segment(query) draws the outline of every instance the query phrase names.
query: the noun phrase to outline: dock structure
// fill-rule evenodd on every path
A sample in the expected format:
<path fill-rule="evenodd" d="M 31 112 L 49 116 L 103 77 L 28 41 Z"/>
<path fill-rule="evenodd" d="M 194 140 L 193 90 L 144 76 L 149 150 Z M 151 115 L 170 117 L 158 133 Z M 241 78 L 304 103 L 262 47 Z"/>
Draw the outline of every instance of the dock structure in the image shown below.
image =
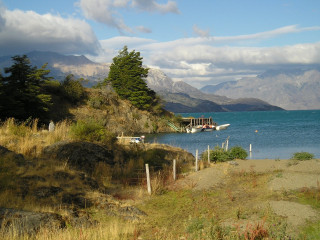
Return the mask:
<path fill-rule="evenodd" d="M 214 126 L 218 125 L 213 121 L 212 117 L 207 118 L 199 117 L 201 118 L 188 117 L 186 118 L 182 118 L 182 124 L 186 127 L 191 127 L 201 125 L 216 125 Z"/>

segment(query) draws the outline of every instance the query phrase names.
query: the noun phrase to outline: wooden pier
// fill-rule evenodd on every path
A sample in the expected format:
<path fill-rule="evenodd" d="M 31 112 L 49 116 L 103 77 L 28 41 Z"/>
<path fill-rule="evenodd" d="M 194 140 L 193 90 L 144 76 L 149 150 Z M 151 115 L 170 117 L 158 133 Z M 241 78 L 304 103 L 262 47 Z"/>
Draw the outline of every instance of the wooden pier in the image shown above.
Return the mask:
<path fill-rule="evenodd" d="M 187 117 L 189 118 L 182 118 L 182 124 L 186 127 L 191 127 L 201 125 L 212 125 L 216 126 L 218 124 L 213 121 L 212 117 L 206 118 L 201 117 L 199 118 Z"/>

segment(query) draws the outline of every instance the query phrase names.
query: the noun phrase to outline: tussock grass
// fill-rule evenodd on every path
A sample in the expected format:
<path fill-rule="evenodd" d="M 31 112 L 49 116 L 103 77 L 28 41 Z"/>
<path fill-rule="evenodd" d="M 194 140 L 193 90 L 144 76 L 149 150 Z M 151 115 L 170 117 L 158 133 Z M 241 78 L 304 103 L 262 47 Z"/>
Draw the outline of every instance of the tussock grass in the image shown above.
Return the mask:
<path fill-rule="evenodd" d="M 38 121 L 37 119 L 20 123 L 16 121 L 11 117 L 4 122 L 0 126 L 0 145 L 4 146 L 13 151 L 25 155 L 25 156 L 36 157 L 41 153 L 44 147 L 59 141 L 70 140 L 69 133 L 70 125 L 70 121 L 66 120 L 56 123 L 55 131 L 49 132 L 45 126 L 41 127 L 38 126 Z"/>
<path fill-rule="evenodd" d="M 19 233 L 15 231 L 11 231 L 8 233 L 4 233 L 0 231 L 0 238 L 4 240 L 32 240 L 36 239 L 47 240 L 72 240 L 76 239 L 83 240 L 95 240 L 99 239 L 110 240 L 121 240 L 136 239 L 139 234 L 136 229 L 136 225 L 133 223 L 114 218 L 112 219 L 106 219 L 102 221 L 96 226 L 84 228 L 76 228 L 68 227 L 65 229 L 49 230 L 45 228 L 41 228 L 38 234 L 34 235 L 19 235 Z"/>

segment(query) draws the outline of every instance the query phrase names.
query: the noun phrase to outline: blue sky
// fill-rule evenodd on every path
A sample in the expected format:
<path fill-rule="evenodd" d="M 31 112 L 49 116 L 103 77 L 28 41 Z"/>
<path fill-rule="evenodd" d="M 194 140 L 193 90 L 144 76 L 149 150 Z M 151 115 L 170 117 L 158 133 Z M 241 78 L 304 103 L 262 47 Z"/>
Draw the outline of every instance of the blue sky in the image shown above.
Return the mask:
<path fill-rule="evenodd" d="M 33 50 L 54 51 L 65 54 L 83 54 L 92 60 L 98 62 L 111 62 L 113 58 L 124 45 L 141 53 L 144 58 L 144 63 L 149 66 L 159 68 L 176 81 L 182 80 L 196 87 L 257 75 L 265 70 L 282 67 L 320 64 L 320 1 L 316 0 L 222 0 L 175 0 L 54 0 L 0 0 L 0 55 L 22 54 Z"/>

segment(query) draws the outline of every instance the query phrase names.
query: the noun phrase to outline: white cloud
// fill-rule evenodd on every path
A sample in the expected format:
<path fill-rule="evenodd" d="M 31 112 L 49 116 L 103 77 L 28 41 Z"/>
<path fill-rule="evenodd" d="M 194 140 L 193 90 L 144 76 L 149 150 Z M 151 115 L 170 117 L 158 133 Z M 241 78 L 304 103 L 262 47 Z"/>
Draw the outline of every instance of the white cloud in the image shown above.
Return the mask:
<path fill-rule="evenodd" d="M 66 54 L 84 54 L 88 53 L 93 54 L 97 54 L 100 49 L 100 45 L 90 26 L 84 21 L 72 18 L 64 18 L 50 14 L 41 15 L 31 11 L 26 12 L 19 10 L 10 11 L 6 9 L 1 9 L 2 26 L 0 33 L 0 49 L 1 55 L 8 55 L 25 53 L 29 51 L 37 50 L 48 51 L 48 50 Z"/>
<path fill-rule="evenodd" d="M 118 9 L 119 8 L 126 8 L 129 1 L 125 0 L 81 0 L 79 4 L 86 18 L 91 19 L 96 21 L 118 29 L 121 32 L 125 31 L 128 32 L 132 33 L 133 31 L 132 29 L 125 24 L 121 16 L 119 16 Z"/>
<path fill-rule="evenodd" d="M 307 31 L 315 31 L 320 29 L 319 27 L 300 28 L 297 26 L 289 26 L 256 34 L 227 37 L 185 38 L 167 42 L 158 42 L 151 39 L 124 37 L 111 38 L 100 42 L 103 48 L 120 50 L 124 45 L 128 45 L 129 49 L 133 49 L 140 52 L 146 65 L 158 67 L 175 80 L 182 80 L 196 86 L 207 84 L 211 82 L 212 84 L 230 80 L 237 80 L 242 77 L 253 76 L 261 73 L 265 70 L 291 66 L 305 65 L 320 65 L 320 42 L 305 44 L 298 44 L 285 46 L 265 47 L 238 47 L 242 42 L 247 40 L 258 41 L 263 38 L 273 38 L 279 35 Z M 234 42 L 234 47 L 229 43 Z M 118 55 L 115 51 L 113 56 Z"/>
<path fill-rule="evenodd" d="M 164 14 L 172 12 L 173 13 L 179 13 L 179 11 L 176 3 L 172 1 L 169 1 L 165 4 L 160 4 L 153 0 L 80 0 L 79 5 L 83 12 L 85 17 L 104 24 L 110 27 L 117 28 L 120 33 L 134 33 L 133 28 L 128 26 L 124 21 L 119 11 L 121 8 L 125 8 L 129 9 L 131 8 L 138 9 L 142 11 L 154 12 L 158 12 Z M 146 32 L 146 31 L 150 32 L 151 30 L 144 27 L 143 31 Z M 138 26 L 138 30 L 141 31 L 142 26 Z"/>
<path fill-rule="evenodd" d="M 197 35 L 201 37 L 209 37 L 210 35 L 210 31 L 208 30 L 204 30 L 200 29 L 197 25 L 194 25 L 193 28 L 193 32 Z"/>
<path fill-rule="evenodd" d="M 132 2 L 132 6 L 144 11 L 155 12 L 159 12 L 163 14 L 170 13 L 179 13 L 179 10 L 176 3 L 173 1 L 169 1 L 165 4 L 160 4 L 153 0 L 133 0 Z"/>
<path fill-rule="evenodd" d="M 146 33 L 152 33 L 152 30 L 143 26 L 137 26 L 136 28 L 139 32 Z"/>

